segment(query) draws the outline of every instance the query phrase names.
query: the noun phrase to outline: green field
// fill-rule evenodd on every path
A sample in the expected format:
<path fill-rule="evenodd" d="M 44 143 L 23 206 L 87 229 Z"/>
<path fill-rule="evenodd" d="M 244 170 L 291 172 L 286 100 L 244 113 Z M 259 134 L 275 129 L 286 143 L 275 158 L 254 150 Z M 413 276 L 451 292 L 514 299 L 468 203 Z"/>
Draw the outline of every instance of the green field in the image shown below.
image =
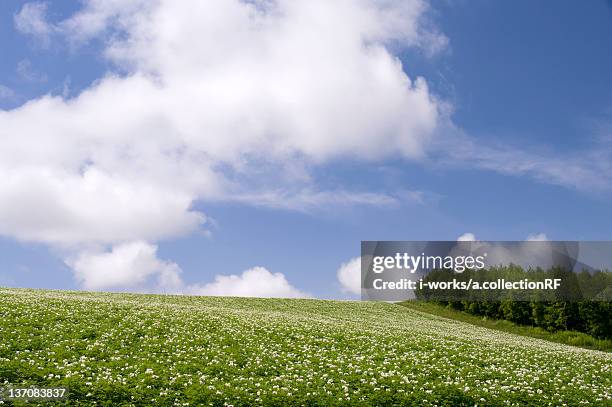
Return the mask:
<path fill-rule="evenodd" d="M 610 405 L 612 401 L 612 354 L 568 346 L 483 328 L 391 304 L 310 300 L 286 300 L 86 293 L 11 289 L 0 289 L 0 387 L 10 385 L 67 386 L 70 392 L 66 405 L 253 405 L 498 405 Z"/>
<path fill-rule="evenodd" d="M 400 305 L 419 311 L 469 323 L 474 325 L 515 334 L 537 338 L 560 343 L 608 352 L 612 352 L 612 339 L 598 339 L 584 333 L 575 331 L 563 331 L 551 332 L 538 327 L 519 325 L 507 320 L 499 319 L 493 319 L 481 316 L 477 316 L 438 304 L 421 301 L 405 301 Z"/>

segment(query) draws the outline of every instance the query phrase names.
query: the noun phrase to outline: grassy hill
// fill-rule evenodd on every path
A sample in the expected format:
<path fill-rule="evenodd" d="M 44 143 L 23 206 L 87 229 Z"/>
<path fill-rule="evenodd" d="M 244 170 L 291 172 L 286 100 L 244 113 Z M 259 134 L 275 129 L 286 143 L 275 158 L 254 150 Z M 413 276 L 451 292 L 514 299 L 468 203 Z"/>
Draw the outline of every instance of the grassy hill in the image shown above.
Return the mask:
<path fill-rule="evenodd" d="M 519 325 L 507 320 L 495 319 L 474 315 L 438 304 L 424 301 L 406 301 L 401 303 L 401 305 L 419 311 L 443 317 L 461 321 L 474 325 L 515 334 L 537 338 L 560 343 L 608 352 L 612 352 L 612 339 L 598 339 L 584 333 L 575 331 L 559 331 L 553 332 L 547 331 L 539 327 L 524 325 Z"/>
<path fill-rule="evenodd" d="M 63 402 L 67 405 L 144 405 L 253 405 L 415 404 L 424 405 L 577 405 L 586 401 L 595 405 L 605 405 L 612 400 L 612 354 L 562 345 L 475 326 L 391 304 L 310 300 L 286 300 L 87 293 L 13 289 L 0 289 L 0 387 L 23 384 L 49 387 L 64 386 L 69 387 L 69 399 Z"/>

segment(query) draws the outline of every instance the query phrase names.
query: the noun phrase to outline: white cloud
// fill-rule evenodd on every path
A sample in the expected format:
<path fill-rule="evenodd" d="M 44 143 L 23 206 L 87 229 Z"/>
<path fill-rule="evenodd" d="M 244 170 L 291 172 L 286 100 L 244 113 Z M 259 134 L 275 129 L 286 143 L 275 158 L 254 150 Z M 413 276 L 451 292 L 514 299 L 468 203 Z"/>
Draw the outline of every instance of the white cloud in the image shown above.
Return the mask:
<path fill-rule="evenodd" d="M 505 175 L 529 177 L 539 182 L 557 185 L 583 191 L 598 191 L 609 190 L 612 186 L 612 151 L 611 144 L 604 139 L 597 139 L 589 148 L 574 150 L 568 153 L 535 146 L 515 146 L 482 138 L 478 139 L 465 134 L 462 130 L 455 127 L 450 122 L 446 136 L 435 139 L 435 145 L 431 149 L 435 152 L 436 160 L 431 159 L 437 165 L 446 167 L 473 168 L 493 171 Z"/>
<path fill-rule="evenodd" d="M 385 193 L 363 192 L 357 192 L 341 190 L 327 191 L 322 191 L 310 188 L 304 188 L 297 191 L 276 190 L 233 195 L 230 200 L 246 203 L 257 206 L 262 206 L 280 209 L 292 210 L 305 212 L 330 206 L 337 209 L 339 206 L 354 205 L 376 206 L 380 207 L 398 205 L 400 201 L 394 196 Z M 415 197 L 412 201 L 416 201 Z"/>
<path fill-rule="evenodd" d="M 9 99 L 15 96 L 15 95 L 14 91 L 10 88 L 4 85 L 0 84 L 0 100 L 7 99 Z"/>
<path fill-rule="evenodd" d="M 546 235 L 547 234 L 541 233 L 537 234 L 529 234 L 527 238 L 527 241 L 547 241 L 549 240 Z"/>
<path fill-rule="evenodd" d="M 357 295 L 361 294 L 361 257 L 356 257 L 341 265 L 337 272 L 337 278 L 341 286 L 343 292 Z"/>
<path fill-rule="evenodd" d="M 547 234 L 541 233 L 537 233 L 539 234 L 529 234 L 526 239 L 526 241 L 547 241 L 549 240 L 546 235 Z M 457 241 L 478 241 L 473 233 L 465 233 L 463 234 L 457 238 Z"/>
<path fill-rule="evenodd" d="M 159 259 L 157 255 L 157 246 L 143 241 L 134 241 L 113 246 L 110 250 L 83 250 L 75 256 L 67 259 L 66 263 L 74 272 L 76 279 L 85 290 L 126 290 L 144 292 L 156 292 L 212 296 L 274 297 L 281 298 L 294 298 L 309 297 L 309 295 L 292 286 L 282 273 L 272 273 L 262 267 L 256 267 L 246 270 L 240 275 L 217 275 L 212 283 L 187 285 L 181 277 L 182 271 L 177 264 Z"/>
<path fill-rule="evenodd" d="M 196 285 L 188 287 L 188 292 L 192 294 L 212 296 L 264 297 L 287 298 L 296 298 L 309 297 L 309 295 L 297 289 L 290 284 L 282 273 L 272 273 L 263 267 L 255 267 L 245 271 L 240 275 L 217 275 L 213 282 L 200 286 Z"/>
<path fill-rule="evenodd" d="M 457 238 L 457 241 L 476 241 L 476 238 L 474 234 L 472 233 L 465 233 L 463 234 Z"/>
<path fill-rule="evenodd" d="M 117 289 L 133 288 L 140 289 L 151 285 L 150 279 L 157 276 L 157 281 L 154 285 L 159 290 L 166 290 L 175 291 L 181 288 L 180 269 L 176 264 L 159 260 L 156 255 L 157 246 L 140 241 L 114 246 L 111 251 L 105 252 L 96 251 L 90 252 L 86 251 L 81 253 L 76 257 L 67 261 L 68 265 L 74 270 L 75 276 L 83 288 L 90 290 Z"/>
<path fill-rule="evenodd" d="M 388 198 L 368 193 L 322 191 L 308 183 L 292 184 L 291 197 L 282 183 L 274 193 L 244 190 L 250 183 L 234 186 L 229 174 L 254 174 L 261 161 L 283 168 L 297 160 L 316 164 L 344 155 L 372 158 L 397 153 L 414 158 L 420 155 L 437 122 L 438 108 L 423 79 L 409 80 L 397 59 L 385 48 L 384 41 L 423 46 L 418 20 L 426 8 L 421 1 L 287 1 L 270 2 L 212 1 L 161 1 L 134 8 L 133 3 L 88 1 L 81 12 L 58 24 L 68 34 L 86 37 L 111 30 L 122 31 L 122 36 L 109 36 L 106 52 L 111 61 L 129 66 L 130 74 L 124 77 L 106 76 L 74 99 L 46 96 L 11 111 L 0 112 L 0 174 L 19 182 L 23 177 L 32 182 L 28 202 L 47 201 L 57 211 L 52 213 L 43 208 L 35 220 L 3 232 L 10 235 L 26 229 L 29 239 L 55 243 L 65 230 L 82 223 L 83 229 L 65 240 L 97 239 L 98 231 L 87 221 L 62 226 L 61 219 L 71 219 L 79 212 L 83 193 L 101 220 L 120 216 L 122 199 L 136 210 L 141 205 L 145 215 L 157 196 L 170 201 L 175 213 L 183 211 L 182 225 L 195 223 L 189 208 L 193 201 L 240 197 L 258 204 L 277 206 L 278 196 L 291 207 L 326 204 L 331 201 L 355 203 L 373 202 L 388 203 Z M 116 240 L 134 239 L 120 229 L 140 230 L 138 216 L 129 216 L 116 234 Z M 25 199 L 0 188 L 6 207 L 20 206 Z M 152 241 L 175 233 L 172 227 L 164 232 L 143 232 L 140 238 Z M 25 7 L 21 14 L 41 16 L 44 6 Z M 0 223 L 16 223 L 13 215 L 0 211 Z M 137 199 L 143 189 L 149 191 L 149 198 Z M 57 223 L 57 230 L 48 231 L 48 223 Z M 92 185 L 92 178 L 109 181 Z M 116 228 L 107 227 L 107 236 Z"/>
<path fill-rule="evenodd" d="M 47 75 L 43 73 L 36 71 L 29 60 L 25 59 L 18 62 L 16 70 L 17 74 L 23 79 L 29 82 L 47 82 Z"/>
<path fill-rule="evenodd" d="M 332 204 L 390 204 L 395 198 L 369 192 L 323 191 L 309 177 L 310 168 L 343 157 L 371 160 L 388 156 L 421 157 L 438 123 L 442 105 L 430 92 L 424 78 L 410 78 L 389 48 L 418 47 L 434 53 L 447 42 L 426 20 L 427 4 L 420 0 L 339 0 L 299 0 L 117 1 L 85 0 L 82 9 L 62 21 L 48 21 L 46 3 L 26 3 L 14 18 L 16 29 L 44 42 L 64 37 L 74 46 L 98 36 L 105 45 L 104 56 L 125 74 L 108 73 L 76 97 L 44 96 L 0 115 L 0 234 L 26 241 L 37 241 L 73 251 L 93 243 L 113 250 L 108 254 L 84 255 L 74 272 L 87 288 L 104 285 L 85 270 L 101 270 L 96 264 L 116 258 L 111 254 L 133 241 L 155 242 L 194 232 L 205 222 L 205 216 L 192 208 L 197 201 L 238 200 L 252 204 L 299 209 Z M 32 67 L 22 63 L 21 72 L 27 76 Z M 108 277 L 115 285 L 122 281 L 116 276 Z M 270 169 L 266 174 L 259 173 L 262 165 Z M 297 179 L 293 168 L 304 172 Z M 273 184 L 266 175 L 275 173 Z M 267 185 L 262 191 L 252 185 Z"/>
<path fill-rule="evenodd" d="M 533 243 L 535 241 L 524 241 L 514 245 L 506 246 L 502 245 L 490 244 L 486 242 L 479 243 L 476 247 L 482 252 L 487 254 L 486 264 L 494 266 L 499 265 L 507 265 L 511 264 L 518 265 L 526 269 L 537 266 L 543 269 L 548 269 L 554 265 L 554 256 L 551 256 L 550 247 L 548 241 L 540 241 Z"/>
<path fill-rule="evenodd" d="M 473 241 L 470 249 L 473 254 L 486 255 L 486 266 L 505 266 L 511 264 L 517 265 L 525 269 L 536 267 L 547 269 L 555 265 L 555 255 L 551 254 L 552 245 L 545 234 L 541 233 L 539 234 L 530 234 L 525 240 L 508 244 L 497 244 L 496 241 L 480 241 L 472 234 L 464 234 L 471 238 L 464 241 Z"/>
<path fill-rule="evenodd" d="M 25 241 L 42 241 L 56 246 L 65 247 L 91 243 L 108 244 L 138 240 L 159 240 L 184 235 L 196 230 L 206 221 L 203 214 L 190 210 L 192 196 L 167 186 L 145 182 L 123 176 L 112 176 L 95 168 L 84 168 L 81 173 L 37 167 L 12 169 L 8 163 L 0 164 L 3 182 L 0 188 L 0 233 Z"/>
<path fill-rule="evenodd" d="M 62 21 L 48 21 L 46 3 L 26 3 L 14 18 L 16 29 L 45 43 L 62 37 L 75 47 L 97 36 L 105 46 L 104 55 L 121 73 L 109 72 L 76 97 L 43 96 L 12 110 L 0 112 L 0 235 L 44 243 L 67 250 L 80 250 L 85 245 L 99 245 L 111 251 L 94 254 L 83 252 L 82 266 L 136 241 L 154 242 L 191 233 L 204 225 L 207 217 L 193 208 L 195 202 L 229 200 L 278 208 L 306 210 L 319 206 L 354 204 L 394 205 L 399 197 L 381 193 L 321 189 L 310 177 L 311 168 L 340 159 L 377 160 L 388 157 L 419 159 L 432 151 L 443 156 L 439 162 L 474 166 L 507 174 L 529 175 L 537 179 L 576 188 L 601 188 L 612 181 L 609 149 L 560 157 L 556 154 L 537 154 L 524 150 L 483 144 L 454 130 L 451 140 L 434 137 L 445 119 L 447 105 L 431 93 L 425 80 L 408 76 L 394 52 L 404 47 L 417 47 L 431 54 L 443 49 L 448 41 L 427 20 L 427 2 L 419 0 L 210 0 L 206 1 L 84 0 L 82 9 Z M 175 284 L 176 274 L 153 273 Z"/>
<path fill-rule="evenodd" d="M 24 4 L 20 11 L 14 17 L 15 28 L 22 33 L 31 35 L 41 41 L 42 45 L 48 45 L 51 36 L 55 30 L 52 24 L 47 22 L 47 11 L 48 7 L 46 3 L 42 2 L 33 2 Z"/>

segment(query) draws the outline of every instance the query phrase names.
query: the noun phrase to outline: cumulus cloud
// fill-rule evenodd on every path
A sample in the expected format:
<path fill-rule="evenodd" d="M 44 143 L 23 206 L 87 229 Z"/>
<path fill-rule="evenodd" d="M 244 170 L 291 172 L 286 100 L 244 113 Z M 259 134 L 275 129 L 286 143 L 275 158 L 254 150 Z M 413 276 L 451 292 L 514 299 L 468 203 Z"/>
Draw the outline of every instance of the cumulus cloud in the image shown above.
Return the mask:
<path fill-rule="evenodd" d="M 472 233 L 465 233 L 463 234 L 457 238 L 457 241 L 476 241 L 476 238 L 474 234 Z"/>
<path fill-rule="evenodd" d="M 181 288 L 180 269 L 175 263 L 162 261 L 157 258 L 157 246 L 139 241 L 116 245 L 108 252 L 101 251 L 82 252 L 75 258 L 67 260 L 67 264 L 74 270 L 76 278 L 84 289 L 95 290 L 125 288 L 134 288 L 141 289 L 151 284 L 149 280 L 156 277 L 157 281 L 154 286 L 162 290 L 176 290 Z"/>
<path fill-rule="evenodd" d="M 281 298 L 294 298 L 309 297 L 309 295 L 292 286 L 283 273 L 272 273 L 262 266 L 249 269 L 238 275 L 217 275 L 212 283 L 190 285 L 184 282 L 181 276 L 183 270 L 175 263 L 159 259 L 156 246 L 142 241 L 133 241 L 112 246 L 110 250 L 83 250 L 77 255 L 66 260 L 66 264 L 74 271 L 76 280 L 87 290 L 133 290 L 143 292 L 157 292 L 212 296 L 272 297 Z"/>
<path fill-rule="evenodd" d="M 263 267 L 255 267 L 245 271 L 239 275 L 217 275 L 213 282 L 201 286 L 195 285 L 188 288 L 189 293 L 198 295 L 219 296 L 258 297 L 295 298 L 309 297 L 309 295 L 297 289 L 290 284 L 282 273 L 272 273 Z"/>
<path fill-rule="evenodd" d="M 240 191 L 251 184 L 235 181 L 252 175 L 261 161 L 282 167 L 299 160 L 315 164 L 344 155 L 372 158 L 399 152 L 412 158 L 420 155 L 437 122 L 438 106 L 423 79 L 411 80 L 385 45 L 385 41 L 398 41 L 406 45 L 422 45 L 418 20 L 425 8 L 422 2 L 312 1 L 243 2 L 235 1 L 152 2 L 142 7 L 123 6 L 124 2 L 86 1 L 83 10 L 56 25 L 68 34 L 84 38 L 114 30 L 124 34 L 108 37 L 107 58 L 130 69 L 126 76 L 107 76 L 73 99 L 46 96 L 13 110 L 0 112 L 0 175 L 12 181 L 0 188 L 4 208 L 0 212 L 3 234 L 29 240 L 75 243 L 84 240 L 120 241 L 136 239 L 157 240 L 194 230 L 204 217 L 190 210 L 192 202 L 234 197 L 251 198 L 253 203 L 275 206 L 279 201 L 315 204 L 331 202 L 389 202 L 383 197 L 356 193 L 319 191 L 309 184 L 296 188 L 294 198 L 281 186 L 273 191 Z M 25 7 L 20 14 L 42 16 L 43 6 Z M 42 201 L 49 202 L 30 219 L 25 210 Z M 16 190 L 23 184 L 30 185 L 26 194 Z M 47 32 L 40 27 L 27 32 Z"/>
<path fill-rule="evenodd" d="M 70 247 L 86 243 L 109 244 L 143 239 L 153 241 L 183 235 L 197 230 L 206 220 L 203 214 L 190 210 L 192 197 L 173 189 L 108 174 L 93 167 L 84 169 L 79 173 L 35 167 L 18 169 L 4 168 L 2 186 L 0 190 L 0 233 L 25 241 L 41 241 L 60 247 Z"/>
<path fill-rule="evenodd" d="M 361 278 L 361 257 L 355 257 L 345 263 L 343 263 L 337 272 L 337 278 L 341 286 L 343 292 L 355 295 L 360 295 L 362 283 Z"/>
<path fill-rule="evenodd" d="M 547 241 L 549 240 L 546 234 L 544 233 L 539 233 L 535 234 L 529 234 L 526 239 L 526 241 Z M 478 241 L 473 233 L 465 233 L 463 234 L 457 238 L 457 241 Z"/>
<path fill-rule="evenodd" d="M 532 234 L 528 235 L 527 240 L 528 241 L 548 241 L 547 235 L 543 233 L 540 233 L 536 234 Z"/>
<path fill-rule="evenodd" d="M 484 241 L 479 241 L 473 233 L 465 233 L 458 238 L 457 241 L 470 241 L 474 242 L 471 246 L 473 250 L 477 250 L 482 253 L 487 253 L 487 265 L 502 265 L 515 264 L 527 269 L 527 268 L 538 265 L 544 269 L 550 268 L 554 263 L 554 259 L 550 252 L 550 242 L 546 234 L 542 233 L 528 235 L 525 240 L 513 245 L 501 245 Z M 528 243 L 530 242 L 540 242 L 538 243 Z"/>
<path fill-rule="evenodd" d="M 321 191 L 309 176 L 309 168 L 343 157 L 373 160 L 388 156 L 421 158 L 441 117 L 441 103 L 431 93 L 424 78 L 410 78 L 390 48 L 418 47 L 430 53 L 443 48 L 447 40 L 427 22 L 427 4 L 420 0 L 344 0 L 340 1 L 310 0 L 107 1 L 85 0 L 81 9 L 62 21 L 50 21 L 46 3 L 26 3 L 14 18 L 15 28 L 44 42 L 60 37 L 77 46 L 94 38 L 103 39 L 105 57 L 115 68 L 74 98 L 46 95 L 0 115 L 0 234 L 22 240 L 40 242 L 74 251 L 92 244 L 104 246 L 108 252 L 83 254 L 70 263 L 86 288 L 103 286 L 88 270 L 103 270 L 102 263 L 128 264 L 129 247 L 134 241 L 155 242 L 190 233 L 205 225 L 206 216 L 192 208 L 196 201 L 238 200 L 251 204 L 293 209 L 331 204 L 387 204 L 394 200 L 382 194 L 346 191 Z M 275 174 L 274 185 L 258 181 L 262 164 Z M 106 274 L 113 285 L 131 284 L 134 280 Z M 287 168 L 299 168 L 306 172 L 298 178 Z M 252 190 L 254 184 L 268 184 L 265 190 Z"/>

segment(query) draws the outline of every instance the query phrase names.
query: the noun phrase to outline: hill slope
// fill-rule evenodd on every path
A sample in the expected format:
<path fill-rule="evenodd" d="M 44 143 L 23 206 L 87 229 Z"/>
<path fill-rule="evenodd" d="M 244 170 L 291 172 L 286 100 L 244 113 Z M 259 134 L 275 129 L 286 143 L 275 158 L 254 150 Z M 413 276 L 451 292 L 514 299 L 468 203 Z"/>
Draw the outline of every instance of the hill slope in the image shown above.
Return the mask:
<path fill-rule="evenodd" d="M 90 405 L 94 399 L 101 405 L 143 404 L 176 405 L 224 404 L 242 405 L 255 404 L 400 404 L 498 405 L 531 403 L 535 405 L 575 405 L 585 401 L 602 405 L 610 402 L 612 385 L 612 355 L 508 334 L 434 316 L 392 304 L 309 300 L 256 299 L 88 293 L 13 289 L 0 289 L 0 385 L 67 386 L 70 390 L 68 403 Z"/>

